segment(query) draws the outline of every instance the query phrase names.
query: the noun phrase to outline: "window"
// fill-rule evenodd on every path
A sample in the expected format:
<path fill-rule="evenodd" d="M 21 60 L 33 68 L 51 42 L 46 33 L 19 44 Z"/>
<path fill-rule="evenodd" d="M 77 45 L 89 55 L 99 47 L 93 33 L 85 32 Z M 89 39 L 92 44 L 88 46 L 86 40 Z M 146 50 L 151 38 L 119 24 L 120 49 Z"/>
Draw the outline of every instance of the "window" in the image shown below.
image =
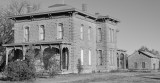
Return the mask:
<path fill-rule="evenodd" d="M 114 34 L 114 29 L 109 28 L 109 42 L 113 42 Z"/>
<path fill-rule="evenodd" d="M 83 65 L 83 55 L 84 57 L 83 49 L 81 49 L 81 65 Z"/>
<path fill-rule="evenodd" d="M 111 65 L 111 53 L 109 49 L 108 54 L 108 61 Z"/>
<path fill-rule="evenodd" d="M 134 64 L 135 69 L 139 68 L 138 67 L 138 65 L 136 61 Z"/>
<path fill-rule="evenodd" d="M 114 29 L 112 29 L 112 42 L 114 42 Z"/>
<path fill-rule="evenodd" d="M 39 40 L 45 40 L 45 29 L 44 25 L 40 25 L 39 28 Z"/>
<path fill-rule="evenodd" d="M 102 65 L 103 63 L 102 50 L 98 50 L 97 53 L 97 54 L 99 58 L 98 62 L 99 60 L 99 64 L 97 65 Z"/>
<path fill-rule="evenodd" d="M 108 56 L 109 62 L 112 66 L 114 63 L 114 50 L 112 49 L 111 48 L 108 52 L 109 58 Z"/>
<path fill-rule="evenodd" d="M 29 27 L 27 25 L 24 29 L 24 41 L 27 42 L 29 41 Z"/>
<path fill-rule="evenodd" d="M 142 68 L 145 68 L 145 62 L 142 62 Z"/>
<path fill-rule="evenodd" d="M 97 35 L 97 42 L 100 42 L 102 39 L 102 32 L 101 28 L 98 28 Z"/>
<path fill-rule="evenodd" d="M 62 23 L 58 23 L 57 28 L 57 39 L 62 39 L 63 37 L 63 24 Z"/>
<path fill-rule="evenodd" d="M 109 28 L 108 35 L 109 39 L 108 37 L 109 42 L 111 42 L 111 28 Z"/>
<path fill-rule="evenodd" d="M 90 49 L 88 54 L 89 56 L 89 65 L 91 65 L 91 50 Z"/>
<path fill-rule="evenodd" d="M 112 63 L 114 66 L 114 50 L 112 50 Z"/>
<path fill-rule="evenodd" d="M 84 25 L 82 24 L 80 28 L 80 38 L 83 39 L 83 29 Z"/>
<path fill-rule="evenodd" d="M 91 40 L 91 27 L 89 27 L 88 32 L 88 40 Z"/>

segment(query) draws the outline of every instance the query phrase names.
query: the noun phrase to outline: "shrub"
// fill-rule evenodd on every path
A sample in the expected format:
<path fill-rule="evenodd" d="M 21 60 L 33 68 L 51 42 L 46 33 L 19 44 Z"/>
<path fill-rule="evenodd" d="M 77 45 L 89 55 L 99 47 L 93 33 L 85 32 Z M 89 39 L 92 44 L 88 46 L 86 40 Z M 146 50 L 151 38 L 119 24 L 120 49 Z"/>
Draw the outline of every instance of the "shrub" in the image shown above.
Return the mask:
<path fill-rule="evenodd" d="M 56 56 L 52 56 L 49 60 L 48 69 L 49 67 L 49 73 L 50 77 L 52 77 L 56 75 L 60 72 L 60 68 L 59 61 L 54 57 Z"/>
<path fill-rule="evenodd" d="M 6 66 L 5 73 L 6 77 L 10 80 L 17 81 L 28 80 L 34 78 L 35 78 L 36 73 L 35 75 L 35 69 L 34 64 L 31 63 L 27 61 L 13 61 L 15 62 L 10 62 L 7 67 Z"/>
<path fill-rule="evenodd" d="M 77 70 L 78 68 L 78 73 L 81 73 L 83 69 L 81 62 L 80 58 L 79 60 L 78 58 Z"/>
<path fill-rule="evenodd" d="M 4 73 L 6 77 L 10 80 L 17 81 L 29 80 L 30 79 L 35 78 L 36 74 L 36 71 L 34 63 L 34 57 L 35 53 L 33 48 L 32 47 L 31 45 L 30 47 L 25 56 L 26 56 L 25 60 L 22 60 L 18 59 L 14 61 L 9 62 L 6 68 L 5 67 L 5 71 Z"/>

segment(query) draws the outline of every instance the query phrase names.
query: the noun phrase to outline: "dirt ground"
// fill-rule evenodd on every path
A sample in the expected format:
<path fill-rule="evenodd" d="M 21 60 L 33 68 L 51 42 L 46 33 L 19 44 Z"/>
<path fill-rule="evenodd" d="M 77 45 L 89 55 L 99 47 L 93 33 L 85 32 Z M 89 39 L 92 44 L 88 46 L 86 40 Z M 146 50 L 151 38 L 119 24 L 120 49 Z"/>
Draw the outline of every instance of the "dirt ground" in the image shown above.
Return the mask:
<path fill-rule="evenodd" d="M 81 75 L 75 74 L 61 75 L 51 78 L 38 78 L 34 81 L 18 82 L 16 82 L 2 81 L 0 79 L 0 83 L 160 83 L 160 72 L 145 73 L 135 72 L 117 72 L 115 73 L 102 73 L 86 74 L 79 74 Z"/>

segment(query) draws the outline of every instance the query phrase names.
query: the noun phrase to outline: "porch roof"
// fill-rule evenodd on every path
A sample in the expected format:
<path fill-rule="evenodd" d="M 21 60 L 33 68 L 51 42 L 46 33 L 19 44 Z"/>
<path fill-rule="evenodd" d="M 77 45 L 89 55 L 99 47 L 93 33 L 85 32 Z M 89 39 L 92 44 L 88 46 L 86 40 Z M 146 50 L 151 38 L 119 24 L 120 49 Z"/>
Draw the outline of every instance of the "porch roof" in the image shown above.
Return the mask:
<path fill-rule="evenodd" d="M 71 42 L 67 42 L 59 41 L 52 41 L 48 42 L 30 42 L 18 43 L 4 44 L 2 45 L 5 47 L 11 47 L 18 46 L 22 46 L 35 45 L 33 46 L 40 45 L 55 45 L 66 44 L 71 45 Z"/>

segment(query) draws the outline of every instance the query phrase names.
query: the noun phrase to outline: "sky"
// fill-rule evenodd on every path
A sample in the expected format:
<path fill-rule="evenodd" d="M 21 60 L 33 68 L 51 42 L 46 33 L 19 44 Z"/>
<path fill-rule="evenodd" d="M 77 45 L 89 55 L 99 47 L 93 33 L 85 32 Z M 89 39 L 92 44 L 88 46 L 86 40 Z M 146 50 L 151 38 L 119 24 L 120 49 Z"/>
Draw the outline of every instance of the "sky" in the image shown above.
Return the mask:
<path fill-rule="evenodd" d="M 133 53 L 134 51 L 139 49 L 142 46 L 146 46 L 150 49 L 154 49 L 160 51 L 160 0 L 63 0 L 27 0 L 33 2 L 38 3 L 40 4 L 42 8 L 47 7 L 51 5 L 63 3 L 70 5 L 78 9 L 81 9 L 81 5 L 84 3 L 87 4 L 87 11 L 92 14 L 98 12 L 102 15 L 108 15 L 115 18 L 119 19 L 121 22 L 117 25 L 120 31 L 118 33 L 117 38 L 117 46 L 120 50 L 121 49 L 127 50 L 127 52 L 129 55 Z M 0 0 L 0 7 L 7 4 L 12 0 Z"/>

